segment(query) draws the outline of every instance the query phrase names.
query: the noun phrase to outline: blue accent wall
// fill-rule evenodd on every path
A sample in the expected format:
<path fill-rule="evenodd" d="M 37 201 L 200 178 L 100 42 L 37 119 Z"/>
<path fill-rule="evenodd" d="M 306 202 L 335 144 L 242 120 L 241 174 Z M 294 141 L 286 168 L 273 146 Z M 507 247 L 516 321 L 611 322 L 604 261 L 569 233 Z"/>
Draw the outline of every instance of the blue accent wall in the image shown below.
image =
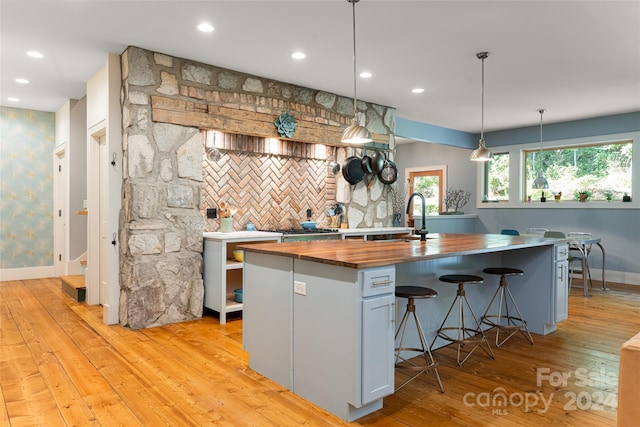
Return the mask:
<path fill-rule="evenodd" d="M 553 141 L 594 136 L 615 134 L 640 131 L 640 112 L 629 113 L 558 123 L 543 124 L 543 141 Z M 485 142 L 487 147 L 495 147 L 508 145 L 532 143 L 540 141 L 540 124 L 533 126 L 485 133 Z"/>
<path fill-rule="evenodd" d="M 479 136 L 469 133 L 448 128 L 441 127 L 398 117 L 396 120 L 396 136 L 426 142 L 436 143 L 446 145 L 463 148 L 473 149 L 477 148 L 478 140 Z"/>
<path fill-rule="evenodd" d="M 54 113 L 3 107 L 0 110 L 0 269 L 48 266 L 54 265 L 53 230 L 53 152 L 55 144 L 55 117 Z"/>
<path fill-rule="evenodd" d="M 543 124 L 543 141 L 550 141 L 640 131 L 640 112 L 627 113 L 558 123 Z M 480 135 L 432 125 L 398 117 L 396 121 L 396 136 L 425 142 L 429 142 L 469 149 L 476 149 Z M 540 129 L 539 125 L 491 132 L 485 132 L 485 142 L 487 147 L 496 147 L 508 145 L 532 143 L 540 141 Z"/>

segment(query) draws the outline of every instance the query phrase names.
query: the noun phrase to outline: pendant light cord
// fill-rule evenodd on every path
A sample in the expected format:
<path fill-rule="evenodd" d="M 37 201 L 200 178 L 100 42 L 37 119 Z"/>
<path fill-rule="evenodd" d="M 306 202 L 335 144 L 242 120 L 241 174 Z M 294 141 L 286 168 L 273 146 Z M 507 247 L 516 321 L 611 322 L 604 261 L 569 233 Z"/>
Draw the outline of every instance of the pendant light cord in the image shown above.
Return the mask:
<path fill-rule="evenodd" d="M 481 133 L 480 140 L 483 141 L 484 139 L 484 92 L 485 90 L 484 85 L 485 79 L 484 74 L 484 61 L 488 56 L 488 52 L 480 52 L 476 54 L 477 58 L 481 60 L 481 71 L 482 69 L 481 78 Z"/>
<path fill-rule="evenodd" d="M 484 118 L 484 79 L 485 81 L 484 74 L 484 62 L 485 58 L 483 56 L 482 60 L 482 64 L 481 81 L 482 82 L 481 87 L 481 139 L 483 140 Z"/>
<path fill-rule="evenodd" d="M 542 156 L 543 136 L 543 114 L 545 111 L 545 109 L 539 109 L 538 111 L 540 114 L 540 172 L 542 169 Z"/>
<path fill-rule="evenodd" d="M 348 0 L 352 3 L 352 7 L 353 37 L 353 78 L 354 98 L 353 102 L 354 114 L 353 121 L 356 122 L 356 116 L 357 108 L 356 101 L 357 103 L 356 75 L 357 71 L 356 62 L 356 24 L 355 7 L 355 3 L 360 0 Z"/>

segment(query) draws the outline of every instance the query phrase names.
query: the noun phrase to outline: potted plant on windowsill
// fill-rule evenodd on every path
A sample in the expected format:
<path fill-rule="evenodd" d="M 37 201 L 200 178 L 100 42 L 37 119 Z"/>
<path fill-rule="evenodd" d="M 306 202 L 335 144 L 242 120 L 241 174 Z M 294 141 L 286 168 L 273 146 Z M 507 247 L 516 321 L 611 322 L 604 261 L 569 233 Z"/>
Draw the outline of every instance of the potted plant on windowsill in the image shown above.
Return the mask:
<path fill-rule="evenodd" d="M 586 190 L 585 191 L 581 191 L 576 193 L 576 198 L 577 198 L 579 202 L 586 202 L 591 196 L 591 192 Z"/>

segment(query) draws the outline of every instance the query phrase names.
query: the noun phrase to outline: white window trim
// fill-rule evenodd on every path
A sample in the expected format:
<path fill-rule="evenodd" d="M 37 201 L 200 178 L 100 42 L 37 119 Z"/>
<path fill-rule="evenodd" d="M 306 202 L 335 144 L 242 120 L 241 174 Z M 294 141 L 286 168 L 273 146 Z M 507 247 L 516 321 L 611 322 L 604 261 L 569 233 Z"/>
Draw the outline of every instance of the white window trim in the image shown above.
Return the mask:
<path fill-rule="evenodd" d="M 543 203 L 536 201 L 526 202 L 522 200 L 524 192 L 523 183 L 521 177 L 521 171 L 524 166 L 524 159 L 523 152 L 540 148 L 540 142 L 496 147 L 494 150 L 503 153 L 508 151 L 510 160 L 509 165 L 509 201 L 493 202 L 482 202 L 482 196 L 484 192 L 483 186 L 484 164 L 480 162 L 477 164 L 476 205 L 478 209 L 499 208 L 560 209 L 584 209 L 595 208 L 618 209 L 640 209 L 640 132 L 622 133 L 543 142 L 543 149 L 550 149 L 574 145 L 589 145 L 601 143 L 631 140 L 633 145 L 632 164 L 632 202 L 610 201 L 590 201 L 583 203 L 576 201 L 562 201 L 556 204 L 553 200 Z"/>

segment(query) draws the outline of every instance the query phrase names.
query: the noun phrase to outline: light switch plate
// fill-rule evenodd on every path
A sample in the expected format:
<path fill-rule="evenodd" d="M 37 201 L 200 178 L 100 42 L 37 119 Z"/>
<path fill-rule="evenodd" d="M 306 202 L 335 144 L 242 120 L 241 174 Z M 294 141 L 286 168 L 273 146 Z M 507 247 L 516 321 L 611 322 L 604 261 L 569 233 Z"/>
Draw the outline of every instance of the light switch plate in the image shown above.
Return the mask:
<path fill-rule="evenodd" d="M 294 293 L 299 295 L 306 296 L 306 283 L 298 281 L 294 281 Z"/>

